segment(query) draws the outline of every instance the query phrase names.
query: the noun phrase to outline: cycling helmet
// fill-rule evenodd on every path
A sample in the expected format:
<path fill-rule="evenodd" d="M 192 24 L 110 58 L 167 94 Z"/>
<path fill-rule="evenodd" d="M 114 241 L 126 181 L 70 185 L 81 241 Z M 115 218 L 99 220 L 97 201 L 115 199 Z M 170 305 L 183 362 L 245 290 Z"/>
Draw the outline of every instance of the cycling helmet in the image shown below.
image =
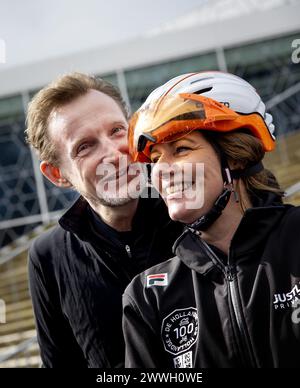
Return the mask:
<path fill-rule="evenodd" d="M 183 136 L 193 130 L 204 130 L 227 132 L 242 128 L 249 130 L 252 135 L 260 139 L 265 151 L 272 151 L 275 146 L 274 126 L 272 116 L 266 112 L 265 105 L 256 91 L 249 83 L 237 76 L 227 73 L 215 71 L 192 73 L 177 76 L 153 91 L 142 106 L 132 117 L 129 128 L 129 144 L 130 152 L 134 161 L 149 161 L 150 146 L 156 143 L 167 142 Z"/>

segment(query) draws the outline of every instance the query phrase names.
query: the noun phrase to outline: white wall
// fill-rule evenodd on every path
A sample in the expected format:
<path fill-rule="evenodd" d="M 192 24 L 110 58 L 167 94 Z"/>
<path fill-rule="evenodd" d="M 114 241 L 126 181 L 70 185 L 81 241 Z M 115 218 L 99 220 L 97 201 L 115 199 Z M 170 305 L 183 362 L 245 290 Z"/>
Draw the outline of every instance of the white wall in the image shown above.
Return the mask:
<path fill-rule="evenodd" d="M 178 58 L 212 50 L 219 47 L 225 47 L 277 36 L 299 31 L 300 39 L 300 25 L 299 21 L 300 7 L 299 2 L 289 4 L 276 8 L 253 14 L 248 13 L 234 19 L 224 20 L 220 22 L 191 27 L 184 30 L 175 30 L 152 36 L 145 36 L 119 43 L 113 44 L 108 47 L 95 49 L 45 61 L 4 70 L 0 72 L 0 96 L 16 93 L 24 90 L 33 89 L 43 86 L 62 73 L 76 70 L 91 73 L 103 74 L 113 72 L 119 69 L 129 69 Z"/>

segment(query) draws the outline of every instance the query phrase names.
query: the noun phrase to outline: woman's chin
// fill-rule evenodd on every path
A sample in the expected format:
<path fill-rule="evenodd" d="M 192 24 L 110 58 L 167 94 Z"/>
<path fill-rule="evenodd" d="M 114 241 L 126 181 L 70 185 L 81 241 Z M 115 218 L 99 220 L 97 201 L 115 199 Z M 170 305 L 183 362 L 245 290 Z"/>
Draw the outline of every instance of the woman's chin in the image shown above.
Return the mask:
<path fill-rule="evenodd" d="M 197 216 L 195 210 L 191 209 L 187 209 L 183 206 L 177 205 L 179 204 L 168 204 L 168 209 L 170 218 L 174 221 L 177 221 L 186 224 L 190 224 L 197 220 L 201 215 Z"/>

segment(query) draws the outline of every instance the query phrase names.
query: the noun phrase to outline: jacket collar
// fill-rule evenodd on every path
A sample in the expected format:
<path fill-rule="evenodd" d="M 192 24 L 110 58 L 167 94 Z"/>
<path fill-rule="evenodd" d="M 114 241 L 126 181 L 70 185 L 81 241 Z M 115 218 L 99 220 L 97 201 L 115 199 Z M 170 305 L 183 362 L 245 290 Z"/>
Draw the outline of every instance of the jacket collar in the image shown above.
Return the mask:
<path fill-rule="evenodd" d="M 273 228 L 278 224 L 285 213 L 293 205 L 284 205 L 273 201 L 273 205 L 265 206 L 260 206 L 247 209 L 232 239 L 230 249 L 231 260 L 235 261 L 258 248 L 259 245 L 265 241 Z M 182 235 L 177 239 L 173 247 L 173 252 L 189 267 L 200 273 L 205 274 L 213 268 L 214 264 L 210 259 L 205 251 L 204 244 L 201 238 L 191 232 L 187 228 Z M 265 204 L 270 204 L 270 195 L 264 201 Z"/>
<path fill-rule="evenodd" d="M 133 218 L 133 229 L 141 233 L 153 232 L 154 229 L 162 229 L 168 225 L 171 221 L 168 215 L 167 209 L 162 199 L 160 198 L 139 198 L 139 203 L 135 214 Z M 67 231 L 74 233 L 82 240 L 90 241 L 91 237 L 91 227 L 90 205 L 81 195 L 64 214 L 58 221 L 61 227 Z"/>
<path fill-rule="evenodd" d="M 89 214 L 88 210 L 89 206 L 88 202 L 81 196 L 80 196 L 63 215 L 58 221 L 61 227 L 67 231 L 71 232 L 77 235 L 82 239 L 85 240 L 86 231 L 89 230 L 90 226 Z"/>

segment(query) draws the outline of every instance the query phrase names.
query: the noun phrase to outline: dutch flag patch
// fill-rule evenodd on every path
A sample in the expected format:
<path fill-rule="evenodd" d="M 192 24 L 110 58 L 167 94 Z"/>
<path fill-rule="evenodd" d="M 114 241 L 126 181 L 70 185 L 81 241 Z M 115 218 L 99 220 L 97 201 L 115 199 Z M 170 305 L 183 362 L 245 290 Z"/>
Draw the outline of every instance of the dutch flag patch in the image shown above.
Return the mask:
<path fill-rule="evenodd" d="M 153 286 L 167 286 L 168 284 L 168 274 L 166 273 L 161 273 L 159 274 L 155 274 L 147 275 L 147 288 Z"/>

